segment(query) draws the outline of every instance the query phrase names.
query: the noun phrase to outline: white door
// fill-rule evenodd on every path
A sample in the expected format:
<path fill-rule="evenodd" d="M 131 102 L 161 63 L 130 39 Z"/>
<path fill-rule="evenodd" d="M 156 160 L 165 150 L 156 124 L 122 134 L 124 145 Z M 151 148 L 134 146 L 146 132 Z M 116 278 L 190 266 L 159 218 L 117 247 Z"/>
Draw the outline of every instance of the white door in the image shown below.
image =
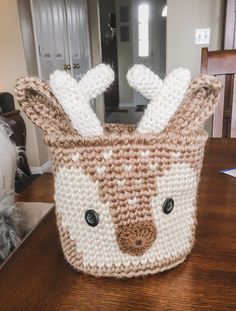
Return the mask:
<path fill-rule="evenodd" d="M 89 34 L 88 19 L 87 0 L 31 0 L 32 11 L 38 59 L 38 64 L 40 77 L 46 80 L 48 80 L 51 73 L 56 69 L 65 70 L 73 75 L 78 80 L 90 67 L 90 53 Z"/>
<path fill-rule="evenodd" d="M 88 23 L 88 19 L 87 0 L 66 0 L 66 11 L 67 19 L 68 33 L 70 56 L 70 61 L 72 69 L 72 74 L 78 81 L 85 72 L 91 67 L 90 58 L 89 28 Z"/>
<path fill-rule="evenodd" d="M 50 75 L 54 70 L 59 69 L 64 70 L 64 65 L 69 64 L 69 59 L 68 40 L 66 22 L 65 8 L 65 4 L 64 0 L 31 0 L 31 3 L 33 19 L 36 45 L 38 60 L 39 74 L 42 79 L 49 80 Z"/>

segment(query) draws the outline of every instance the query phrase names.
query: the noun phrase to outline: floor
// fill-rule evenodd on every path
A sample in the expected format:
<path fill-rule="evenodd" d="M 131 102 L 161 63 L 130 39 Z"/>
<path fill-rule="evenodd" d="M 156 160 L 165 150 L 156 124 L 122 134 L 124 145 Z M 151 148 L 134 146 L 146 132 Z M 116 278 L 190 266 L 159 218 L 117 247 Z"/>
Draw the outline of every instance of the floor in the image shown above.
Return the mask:
<path fill-rule="evenodd" d="M 20 178 L 16 178 L 15 183 L 15 191 L 16 193 L 20 193 L 25 189 L 36 179 L 41 175 L 39 174 L 33 174 L 29 177 Z"/>
<path fill-rule="evenodd" d="M 24 190 L 19 194 L 17 196 L 17 201 L 28 202 L 37 202 L 54 203 L 54 198 L 53 200 L 54 194 L 54 188 L 53 175 L 50 173 L 44 173 L 39 177 L 31 183 L 31 185 Z"/>

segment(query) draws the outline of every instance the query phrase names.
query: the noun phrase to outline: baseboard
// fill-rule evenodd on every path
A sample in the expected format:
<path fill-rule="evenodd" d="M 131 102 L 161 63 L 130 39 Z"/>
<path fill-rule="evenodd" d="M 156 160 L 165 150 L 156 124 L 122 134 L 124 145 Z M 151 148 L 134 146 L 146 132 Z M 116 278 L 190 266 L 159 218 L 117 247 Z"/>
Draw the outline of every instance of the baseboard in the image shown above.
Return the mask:
<path fill-rule="evenodd" d="M 125 103 L 119 103 L 119 108 L 135 108 L 136 106 L 134 102 L 129 102 Z"/>
<path fill-rule="evenodd" d="M 36 167 L 32 166 L 30 168 L 32 174 L 42 174 L 46 172 L 51 172 L 51 162 L 50 160 L 46 162 L 41 166 Z"/>
<path fill-rule="evenodd" d="M 47 172 L 51 172 L 51 162 L 49 159 L 48 161 L 44 163 L 41 167 L 43 173 Z"/>
<path fill-rule="evenodd" d="M 42 174 L 42 170 L 41 167 L 36 167 L 30 166 L 30 170 L 33 175 L 36 174 Z"/>

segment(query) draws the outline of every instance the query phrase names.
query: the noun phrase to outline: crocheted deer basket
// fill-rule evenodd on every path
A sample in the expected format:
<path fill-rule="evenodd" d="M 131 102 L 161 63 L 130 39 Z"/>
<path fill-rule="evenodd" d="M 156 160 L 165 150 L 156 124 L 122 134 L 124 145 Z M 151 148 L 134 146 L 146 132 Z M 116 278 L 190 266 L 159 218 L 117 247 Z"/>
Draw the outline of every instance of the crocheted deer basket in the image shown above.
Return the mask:
<path fill-rule="evenodd" d="M 221 88 L 221 82 L 214 77 L 204 76 L 191 80 L 188 70 L 181 68 L 174 70 L 163 81 L 155 74 L 143 65 L 135 65 L 128 71 L 127 78 L 129 85 L 151 100 L 138 126 L 111 124 L 106 124 L 102 126 L 89 104 L 90 100 L 106 90 L 114 79 L 114 73 L 109 66 L 101 64 L 91 70 L 78 82 L 65 72 L 57 71 L 50 76 L 50 87 L 44 82 L 36 78 L 22 78 L 17 81 L 15 92 L 18 100 L 28 117 L 44 131 L 44 139 L 49 148 L 55 182 L 56 213 L 61 243 L 66 260 L 77 270 L 97 276 L 129 277 L 150 274 L 172 268 L 184 260 L 193 246 L 196 222 L 196 196 L 207 135 L 202 126 L 204 122 L 214 111 Z"/>

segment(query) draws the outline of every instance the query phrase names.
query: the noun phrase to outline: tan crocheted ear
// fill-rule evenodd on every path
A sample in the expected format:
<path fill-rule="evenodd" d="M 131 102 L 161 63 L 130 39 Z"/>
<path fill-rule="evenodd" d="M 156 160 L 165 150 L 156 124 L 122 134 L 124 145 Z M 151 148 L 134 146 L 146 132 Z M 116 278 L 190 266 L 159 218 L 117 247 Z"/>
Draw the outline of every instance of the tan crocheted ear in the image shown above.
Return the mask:
<path fill-rule="evenodd" d="M 187 135 L 189 132 L 197 130 L 201 127 L 204 123 L 213 113 L 217 105 L 220 93 L 223 86 L 222 82 L 214 76 L 202 75 L 192 80 L 190 85 L 186 93 L 182 103 L 179 107 L 175 114 L 169 122 L 168 126 L 166 127 L 165 132 L 174 132 L 183 134 Z"/>
<path fill-rule="evenodd" d="M 68 120 L 66 115 L 55 97 L 47 83 L 37 78 L 33 77 L 25 77 L 17 80 L 14 91 L 16 98 L 23 110 L 31 121 L 38 126 L 44 131 L 49 133 L 65 131 L 69 127 L 71 130 L 70 123 Z"/>

